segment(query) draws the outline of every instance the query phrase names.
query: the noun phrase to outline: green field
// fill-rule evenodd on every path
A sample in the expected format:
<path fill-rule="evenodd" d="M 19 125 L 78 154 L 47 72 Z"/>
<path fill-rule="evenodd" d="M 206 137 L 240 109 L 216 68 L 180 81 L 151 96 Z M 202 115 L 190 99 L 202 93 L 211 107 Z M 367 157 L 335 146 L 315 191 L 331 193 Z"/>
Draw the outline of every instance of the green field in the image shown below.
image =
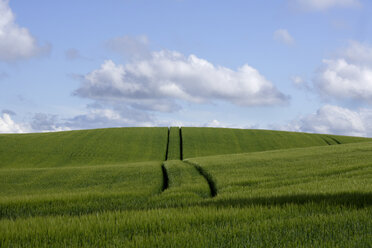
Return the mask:
<path fill-rule="evenodd" d="M 103 165 L 107 165 L 120 164 L 124 162 L 159 161 L 164 160 L 167 138 L 167 128 L 114 128 L 110 129 L 102 129 L 62 132 L 34 134 L 0 134 L 0 168 L 34 168 L 51 167 L 74 166 Z"/>
<path fill-rule="evenodd" d="M 40 134 L 0 135 L 0 247 L 372 247 L 372 139 L 352 137 L 259 130 L 250 130 L 207 128 L 173 128 L 117 128 Z"/>
<path fill-rule="evenodd" d="M 184 158 L 188 158 L 204 156 L 240 153 L 263 151 L 278 149 L 283 149 L 304 147 L 333 145 L 360 142 L 371 141 L 370 139 L 354 137 L 331 135 L 301 133 L 280 131 L 260 130 L 230 129 L 226 128 L 203 128 L 188 127 L 182 128 L 183 140 Z"/>

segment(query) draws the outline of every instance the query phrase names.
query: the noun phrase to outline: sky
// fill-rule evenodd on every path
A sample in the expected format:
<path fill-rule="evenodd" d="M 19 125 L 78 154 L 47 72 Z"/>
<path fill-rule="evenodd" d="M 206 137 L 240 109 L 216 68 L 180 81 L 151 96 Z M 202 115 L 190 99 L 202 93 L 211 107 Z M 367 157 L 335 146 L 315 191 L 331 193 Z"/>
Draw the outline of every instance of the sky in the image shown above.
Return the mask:
<path fill-rule="evenodd" d="M 135 0 L 119 0 L 97 1 L 0 0 L 0 133 L 19 133 L 130 126 L 195 126 L 267 129 L 337 134 L 372 137 L 372 16 L 372 2 L 368 0 L 279 0 L 275 1 L 217 0 L 159 0 L 155 1 Z"/>

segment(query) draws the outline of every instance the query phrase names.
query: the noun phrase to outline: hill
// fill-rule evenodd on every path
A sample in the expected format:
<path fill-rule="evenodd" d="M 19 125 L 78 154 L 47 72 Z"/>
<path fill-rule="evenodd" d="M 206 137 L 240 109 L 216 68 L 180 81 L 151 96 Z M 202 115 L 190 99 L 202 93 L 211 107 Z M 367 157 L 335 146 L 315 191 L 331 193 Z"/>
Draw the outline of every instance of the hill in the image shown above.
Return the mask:
<path fill-rule="evenodd" d="M 208 128 L 182 127 L 183 148 L 184 158 L 188 158 L 213 155 L 242 153 L 280 149 L 297 148 L 301 147 L 322 146 L 341 144 L 372 141 L 372 139 L 367 138 L 320 134 L 316 134 L 292 132 L 265 130 L 241 129 L 217 128 Z"/>
<path fill-rule="evenodd" d="M 258 130 L 195 128 L 163 128 L 124 128 L 77 131 L 42 134 L 0 135 L 0 153 L 3 159 L 0 168 L 0 247 L 370 247 L 372 243 L 370 236 L 372 232 L 372 140 L 365 138 Z"/>

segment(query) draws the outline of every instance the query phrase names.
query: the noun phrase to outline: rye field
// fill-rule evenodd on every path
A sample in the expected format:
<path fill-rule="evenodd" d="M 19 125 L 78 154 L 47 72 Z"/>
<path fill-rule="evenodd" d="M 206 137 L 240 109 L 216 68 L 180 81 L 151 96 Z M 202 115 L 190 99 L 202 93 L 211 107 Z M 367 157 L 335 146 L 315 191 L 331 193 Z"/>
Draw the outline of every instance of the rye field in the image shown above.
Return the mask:
<path fill-rule="evenodd" d="M 372 139 L 355 137 L 274 131 L 213 128 L 118 128 L 31 134 L 0 134 L 0 247 L 372 247 Z"/>

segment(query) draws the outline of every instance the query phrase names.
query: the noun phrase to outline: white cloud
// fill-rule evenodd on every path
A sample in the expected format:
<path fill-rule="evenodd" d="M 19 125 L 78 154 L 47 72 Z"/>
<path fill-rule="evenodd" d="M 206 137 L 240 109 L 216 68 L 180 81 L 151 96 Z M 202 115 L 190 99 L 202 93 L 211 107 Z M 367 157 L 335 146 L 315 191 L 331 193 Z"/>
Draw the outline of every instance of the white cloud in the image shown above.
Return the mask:
<path fill-rule="evenodd" d="M 317 112 L 306 116 L 292 122 L 287 125 L 278 127 L 276 126 L 277 129 L 292 131 L 311 132 L 329 134 L 349 135 L 356 136 L 372 136 L 372 109 L 362 109 L 355 111 L 337 106 L 331 105 L 326 105 L 317 110 Z"/>
<path fill-rule="evenodd" d="M 21 123 L 16 123 L 12 118 L 10 113 L 7 112 L 9 111 L 3 111 L 2 116 L 0 116 L 0 133 L 21 133 L 30 132 L 30 128 L 26 125 Z"/>
<path fill-rule="evenodd" d="M 42 47 L 38 45 L 36 40 L 30 33 L 27 29 L 23 27 L 19 27 L 15 22 L 15 17 L 13 13 L 8 4 L 8 0 L 0 0 L 0 60 L 4 61 L 9 62 L 21 59 L 25 59 L 49 52 L 50 48 L 49 46 Z"/>
<path fill-rule="evenodd" d="M 359 0 L 290 0 L 291 5 L 298 9 L 304 10 L 307 11 L 323 11 L 331 8 L 340 7 L 353 7 L 360 6 L 361 4 Z"/>
<path fill-rule="evenodd" d="M 318 71 L 313 81 L 315 86 L 322 95 L 326 98 L 333 98 L 343 100 L 351 100 L 372 103 L 372 47 L 354 41 L 345 49 L 340 52 L 338 58 L 323 60 L 323 64 Z"/>
<path fill-rule="evenodd" d="M 205 60 L 192 55 L 186 57 L 177 52 L 165 51 L 159 52 L 153 52 L 149 58 L 134 61 L 125 65 L 118 65 L 110 60 L 105 61 L 100 68 L 86 75 L 80 88 L 75 91 L 75 95 L 103 102 L 119 105 L 125 104 L 137 109 L 167 112 L 171 112 L 179 109 L 178 100 L 195 103 L 204 103 L 216 100 L 223 100 L 237 105 L 246 106 L 271 105 L 286 103 L 289 98 L 277 90 L 272 83 L 267 80 L 255 69 L 248 65 L 244 65 L 235 71 L 226 67 L 216 66 Z"/>
<path fill-rule="evenodd" d="M 278 41 L 287 45 L 292 45 L 294 44 L 294 40 L 293 38 L 286 29 L 279 29 L 275 31 L 273 36 L 276 41 Z"/>
<path fill-rule="evenodd" d="M 315 79 L 315 83 L 318 88 L 322 94 L 336 98 L 341 99 L 352 99 L 358 101 L 364 101 L 372 103 L 372 68 L 349 63 L 344 59 L 338 59 L 336 60 L 323 60 L 324 67 L 322 69 Z"/>

